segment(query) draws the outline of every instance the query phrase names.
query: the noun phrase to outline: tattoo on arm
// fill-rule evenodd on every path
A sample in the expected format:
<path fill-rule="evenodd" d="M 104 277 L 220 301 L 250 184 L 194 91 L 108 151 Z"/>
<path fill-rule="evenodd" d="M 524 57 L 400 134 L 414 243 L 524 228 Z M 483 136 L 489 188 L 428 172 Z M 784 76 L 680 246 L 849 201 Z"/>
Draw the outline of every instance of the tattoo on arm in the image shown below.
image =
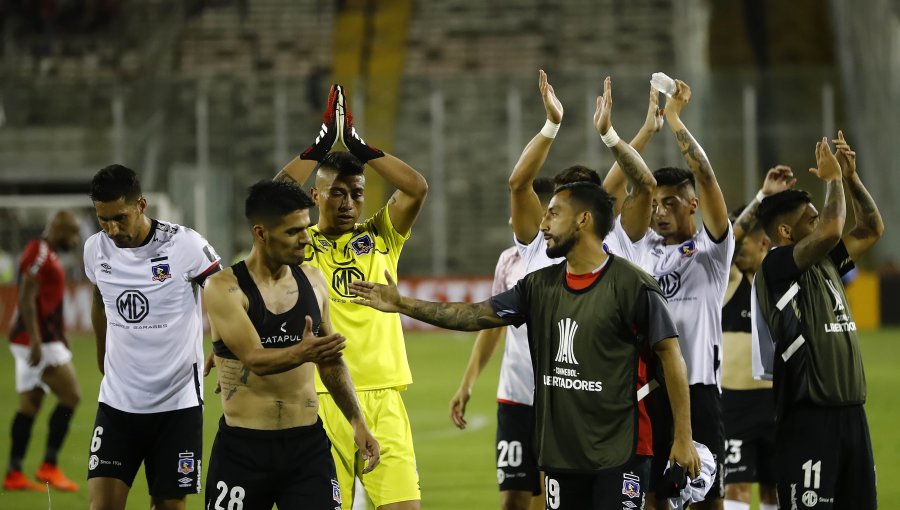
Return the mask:
<path fill-rule="evenodd" d="M 359 406 L 350 377 L 348 369 L 342 360 L 328 363 L 322 363 L 318 365 L 319 373 L 323 383 L 339 408 L 346 418 L 350 421 L 361 416 L 361 412 Z"/>
<path fill-rule="evenodd" d="M 238 292 L 240 289 L 236 286 L 232 286 L 228 288 L 228 292 L 231 293 Z"/>
<path fill-rule="evenodd" d="M 317 408 L 318 404 L 317 400 L 311 399 L 307 399 L 306 402 L 305 406 L 308 408 Z"/>
<path fill-rule="evenodd" d="M 284 170 L 281 170 L 274 178 L 273 180 L 278 181 L 285 181 L 294 183 L 299 185 L 300 183 Z"/>
<path fill-rule="evenodd" d="M 738 248 L 739 248 L 744 237 L 748 234 L 756 227 L 758 220 L 757 211 L 760 203 L 754 199 L 741 213 L 735 221 L 733 228 L 735 239 L 736 252 Z"/>
<path fill-rule="evenodd" d="M 826 189 L 826 198 L 821 215 L 821 219 L 827 221 L 831 221 L 844 218 L 846 214 L 845 201 L 843 187 L 841 180 L 835 180 L 827 182 Z"/>
<path fill-rule="evenodd" d="M 855 227 L 851 233 L 856 237 L 867 237 L 868 232 L 880 232 L 884 230 L 883 221 L 879 211 L 873 199 L 858 177 L 846 180 L 849 190 L 856 223 Z M 859 232 L 860 229 L 865 230 L 865 232 Z"/>
<path fill-rule="evenodd" d="M 706 154 L 687 129 L 683 128 L 675 132 L 676 139 L 679 145 L 681 152 L 685 158 L 691 169 L 699 179 L 707 179 L 713 177 L 713 171 Z"/>
<path fill-rule="evenodd" d="M 651 187 L 655 184 L 653 176 L 649 169 L 633 147 L 623 143 L 622 149 L 617 145 L 611 148 L 612 151 L 620 168 L 634 186 L 647 188 Z"/>
<path fill-rule="evenodd" d="M 407 314 L 411 317 L 445 329 L 468 331 L 487 329 L 508 325 L 506 321 L 496 315 L 489 300 L 474 304 L 468 303 L 436 303 L 415 300 L 411 305 Z"/>

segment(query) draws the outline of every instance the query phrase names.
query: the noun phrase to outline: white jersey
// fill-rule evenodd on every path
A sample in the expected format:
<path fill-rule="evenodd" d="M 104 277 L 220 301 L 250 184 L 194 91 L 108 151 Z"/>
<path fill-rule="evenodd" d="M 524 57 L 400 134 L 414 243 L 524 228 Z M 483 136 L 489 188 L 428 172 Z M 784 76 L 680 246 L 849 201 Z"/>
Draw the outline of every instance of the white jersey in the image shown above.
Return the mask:
<path fill-rule="evenodd" d="M 705 228 L 700 228 L 691 239 L 676 245 L 665 245 L 662 237 L 650 229 L 645 236 L 633 244 L 621 225 L 621 218 L 617 218 L 613 230 L 605 239 L 609 251 L 626 258 L 641 267 L 657 280 L 664 295 L 679 332 L 679 344 L 687 366 L 689 384 L 720 384 L 721 378 L 722 343 L 721 314 L 735 244 L 730 222 L 724 239 L 717 243 L 709 235 Z"/>
<path fill-rule="evenodd" d="M 201 235 L 186 227 L 154 221 L 145 244 L 135 248 L 120 248 L 102 231 L 86 240 L 84 251 L 85 272 L 89 280 L 97 286 L 103 298 L 107 323 L 104 375 L 100 388 L 99 401 L 119 410 L 132 413 L 154 413 L 194 407 L 202 403 L 203 338 L 200 287 L 207 276 L 221 268 L 218 255 Z"/>
<path fill-rule="evenodd" d="M 501 364 L 500 375 L 497 392 L 497 399 L 502 402 L 529 405 L 533 405 L 534 391 L 534 379 L 527 334 L 527 327 L 523 325 L 518 327 L 507 326 L 504 352 Z M 502 252 L 497 263 L 492 289 L 492 295 L 497 295 L 514 287 L 525 274 L 523 261 L 516 247 L 510 247 Z"/>
<path fill-rule="evenodd" d="M 547 246 L 547 242 L 540 230 L 528 245 L 524 244 L 519 241 L 513 236 L 516 248 L 521 258 L 523 264 L 524 270 L 523 276 L 537 270 L 556 264 L 565 260 L 565 257 L 555 258 L 551 258 L 546 255 Z"/>

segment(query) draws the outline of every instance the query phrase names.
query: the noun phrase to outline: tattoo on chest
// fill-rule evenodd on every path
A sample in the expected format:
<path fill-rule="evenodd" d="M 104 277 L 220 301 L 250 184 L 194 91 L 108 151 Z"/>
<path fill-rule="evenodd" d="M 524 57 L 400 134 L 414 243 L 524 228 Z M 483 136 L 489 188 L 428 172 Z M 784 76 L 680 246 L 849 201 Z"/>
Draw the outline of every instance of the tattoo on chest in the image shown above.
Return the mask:
<path fill-rule="evenodd" d="M 238 360 L 222 360 L 218 368 L 219 374 L 219 381 L 221 389 L 225 394 L 225 399 L 230 400 L 234 395 L 240 386 L 247 387 L 249 378 L 250 370 L 242 365 Z"/>

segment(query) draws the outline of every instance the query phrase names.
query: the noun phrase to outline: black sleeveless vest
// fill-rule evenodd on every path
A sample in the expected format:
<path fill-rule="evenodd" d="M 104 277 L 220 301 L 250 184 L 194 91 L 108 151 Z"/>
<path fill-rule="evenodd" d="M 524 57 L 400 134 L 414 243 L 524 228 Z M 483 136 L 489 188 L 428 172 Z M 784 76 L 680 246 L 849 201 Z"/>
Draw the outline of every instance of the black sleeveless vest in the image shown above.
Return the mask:
<path fill-rule="evenodd" d="M 722 328 L 723 332 L 742 332 L 749 333 L 752 331 L 750 309 L 751 291 L 752 285 L 742 273 L 741 280 L 739 285 L 732 297 L 722 309 Z"/>
<path fill-rule="evenodd" d="M 311 285 L 300 267 L 296 265 L 289 266 L 299 291 L 299 297 L 296 304 L 289 310 L 280 314 L 274 314 L 268 310 L 262 297 L 243 260 L 231 266 L 242 292 L 247 296 L 249 303 L 247 313 L 254 326 L 264 348 L 284 348 L 301 342 L 305 323 L 305 316 L 309 315 L 312 319 L 314 335 L 319 333 L 321 324 L 321 316 L 317 300 Z M 236 356 L 232 353 L 221 339 L 214 339 L 213 348 L 217 356 L 229 359 L 236 359 Z"/>

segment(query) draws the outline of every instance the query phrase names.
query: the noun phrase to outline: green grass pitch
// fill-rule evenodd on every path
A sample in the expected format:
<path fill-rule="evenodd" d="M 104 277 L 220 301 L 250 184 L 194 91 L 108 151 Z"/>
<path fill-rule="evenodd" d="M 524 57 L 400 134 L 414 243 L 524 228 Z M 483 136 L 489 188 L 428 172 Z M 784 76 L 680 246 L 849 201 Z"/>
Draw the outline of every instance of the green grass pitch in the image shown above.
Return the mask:
<path fill-rule="evenodd" d="M 412 423 L 418 459 L 424 508 L 431 510 L 448 509 L 491 509 L 499 507 L 494 460 L 495 394 L 499 363 L 499 352 L 479 381 L 468 409 L 469 430 L 459 432 L 448 419 L 448 402 L 455 390 L 465 365 L 475 335 L 448 333 L 426 334 L 416 333 L 407 335 L 407 346 L 415 382 L 404 395 Z M 900 329 L 862 333 L 869 392 L 867 408 L 878 472 L 880 509 L 900 508 L 900 466 L 900 436 L 897 432 L 900 418 Z M 61 465 L 67 474 L 83 487 L 76 493 L 50 492 L 52 509 L 88 508 L 86 483 L 87 455 L 101 374 L 95 369 L 93 340 L 88 337 L 75 337 L 72 342 L 74 358 L 84 397 L 73 421 L 69 437 L 60 458 Z M 9 425 L 17 404 L 12 356 L 0 353 L 0 431 L 0 453 L 5 463 L 9 450 Z M 25 466 L 28 476 L 33 475 L 43 454 L 47 419 L 56 402 L 49 397 L 36 423 Z M 40 510 L 49 508 L 46 493 L 0 493 L 0 510 Z M 207 460 L 221 408 L 218 397 L 211 392 L 214 385 L 209 377 L 205 385 L 207 396 L 204 455 Z M 136 510 L 149 508 L 146 484 L 141 471 L 132 489 L 127 508 Z M 188 510 L 203 509 L 203 495 L 188 497 Z"/>

